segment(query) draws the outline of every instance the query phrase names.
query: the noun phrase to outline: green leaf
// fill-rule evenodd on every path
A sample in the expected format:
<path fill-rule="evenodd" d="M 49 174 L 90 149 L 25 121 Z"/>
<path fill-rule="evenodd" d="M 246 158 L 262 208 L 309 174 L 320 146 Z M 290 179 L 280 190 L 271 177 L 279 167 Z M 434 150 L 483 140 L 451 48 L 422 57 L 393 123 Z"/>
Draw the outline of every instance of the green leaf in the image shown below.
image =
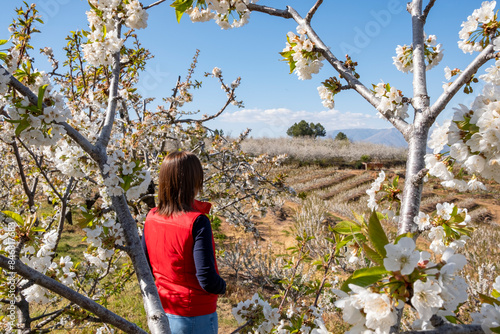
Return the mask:
<path fill-rule="evenodd" d="M 24 223 L 24 221 L 22 217 L 17 213 L 10 211 L 9 211 L 5 210 L 7 211 L 1 211 L 3 214 L 17 222 L 18 224 L 23 225 Z"/>
<path fill-rule="evenodd" d="M 337 223 L 333 229 L 333 231 L 338 233 L 341 234 L 351 234 L 356 233 L 361 231 L 361 227 L 355 223 L 350 221 L 342 221 L 338 223 Z"/>
<path fill-rule="evenodd" d="M 46 232 L 46 230 L 44 228 L 40 227 L 36 227 L 32 229 L 31 230 L 31 231 L 36 232 Z"/>
<path fill-rule="evenodd" d="M 489 329 L 494 333 L 500 333 L 500 326 L 498 327 L 493 327 Z"/>
<path fill-rule="evenodd" d="M 500 305 L 500 301 L 492 297 L 490 297 L 486 295 L 479 293 L 479 299 L 481 303 L 491 304 L 492 305 Z"/>
<path fill-rule="evenodd" d="M 492 297 L 497 298 L 499 298 L 500 296 L 500 292 L 494 289 L 493 289 L 492 293 Z"/>
<path fill-rule="evenodd" d="M 442 226 L 446 236 L 449 237 L 452 235 L 452 231 L 449 225 L 445 224 L 442 225 Z"/>
<path fill-rule="evenodd" d="M 37 106 L 39 110 L 42 110 L 43 106 L 43 101 L 45 92 L 48 86 L 48 84 L 45 84 L 39 88 L 38 97 Z"/>
<path fill-rule="evenodd" d="M 454 316 L 444 316 L 450 323 L 457 324 L 457 318 Z"/>
<path fill-rule="evenodd" d="M 366 268 L 360 269 L 355 271 L 352 276 L 347 279 L 342 285 L 341 290 L 345 292 L 350 292 L 349 284 L 353 284 L 362 287 L 366 287 L 377 282 L 377 281 L 381 280 L 384 274 L 378 272 L 381 272 L 380 268 L 382 268 L 383 272 L 386 273 L 388 272 L 382 267 L 374 267 L 370 268 Z M 370 269 L 374 273 L 370 275 Z M 354 275 L 359 275 L 355 278 Z"/>
<path fill-rule="evenodd" d="M 363 244 L 363 249 L 367 257 L 372 261 L 378 264 L 379 265 L 383 265 L 383 257 L 367 245 L 368 244 Z"/>
<path fill-rule="evenodd" d="M 7 40 L 0 40 L 0 45 L 3 45 L 7 43 L 9 41 Z"/>
<path fill-rule="evenodd" d="M 367 276 L 382 275 L 389 273 L 383 266 L 377 266 L 375 267 L 365 268 L 359 269 L 354 272 L 351 277 L 354 278 L 358 278 Z"/>
<path fill-rule="evenodd" d="M 376 212 L 373 210 L 369 220 L 368 229 L 368 235 L 369 239 L 377 252 L 384 258 L 386 257 L 386 251 L 384 246 L 388 244 L 389 242 L 384 230 L 383 229 Z"/>
<path fill-rule="evenodd" d="M 171 5 L 171 7 L 175 8 L 176 17 L 179 24 L 181 18 L 185 11 L 191 7 L 193 3 L 193 0 L 175 0 Z"/>
<path fill-rule="evenodd" d="M 397 188 L 398 186 L 399 180 L 399 176 L 395 176 L 395 178 L 394 178 L 392 183 L 394 188 Z"/>
<path fill-rule="evenodd" d="M 15 135 L 18 136 L 23 132 L 21 131 L 23 131 L 30 126 L 30 124 L 28 120 L 24 119 L 22 119 L 17 127 L 15 131 Z"/>

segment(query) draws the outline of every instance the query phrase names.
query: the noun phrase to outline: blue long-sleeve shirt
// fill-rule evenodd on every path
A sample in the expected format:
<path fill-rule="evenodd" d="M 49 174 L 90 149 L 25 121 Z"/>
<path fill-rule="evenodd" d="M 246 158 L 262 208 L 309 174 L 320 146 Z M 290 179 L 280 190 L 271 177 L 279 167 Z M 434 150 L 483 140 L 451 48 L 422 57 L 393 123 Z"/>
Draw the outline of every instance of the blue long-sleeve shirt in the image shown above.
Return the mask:
<path fill-rule="evenodd" d="M 196 276 L 201 287 L 207 292 L 215 294 L 224 294 L 226 290 L 226 283 L 217 273 L 215 265 L 215 261 L 212 240 L 212 231 L 210 221 L 205 215 L 200 215 L 196 220 L 193 225 L 192 233 L 194 242 L 193 249 L 193 254 L 196 271 Z M 152 271 L 144 235 L 142 241 L 142 246 L 146 256 L 149 265 Z"/>

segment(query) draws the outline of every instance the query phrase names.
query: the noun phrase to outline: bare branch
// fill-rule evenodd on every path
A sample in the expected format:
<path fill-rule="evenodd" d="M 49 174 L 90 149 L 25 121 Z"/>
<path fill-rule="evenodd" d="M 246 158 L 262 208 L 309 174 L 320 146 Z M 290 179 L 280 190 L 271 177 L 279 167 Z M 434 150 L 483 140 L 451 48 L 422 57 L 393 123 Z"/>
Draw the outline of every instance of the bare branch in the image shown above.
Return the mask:
<path fill-rule="evenodd" d="M 434 5 L 436 1 L 437 0 L 430 0 L 430 1 L 425 8 L 423 12 L 422 19 L 422 20 L 425 24 L 428 15 L 431 9 Z"/>
<path fill-rule="evenodd" d="M 57 249 L 63 230 L 64 226 L 64 222 L 66 218 L 66 213 L 68 206 L 68 201 L 72 190 L 72 186 L 74 181 L 74 177 L 71 177 L 67 186 L 66 191 L 64 195 L 61 200 L 61 207 L 59 221 L 57 229 L 57 240 L 56 238 L 54 249 Z M 54 258 L 56 253 L 55 252 L 52 256 L 52 261 Z"/>
<path fill-rule="evenodd" d="M 147 6 L 143 7 L 143 9 L 147 10 L 166 1 L 167 0 L 161 0 L 157 1 Z"/>
<path fill-rule="evenodd" d="M 292 16 L 288 10 L 282 10 L 266 6 L 258 5 L 250 3 L 246 7 L 251 11 L 255 11 L 265 13 L 274 16 L 282 17 L 288 19 L 292 18 Z"/>
<path fill-rule="evenodd" d="M 78 293 L 72 289 L 54 280 L 27 266 L 18 260 L 15 261 L 14 269 L 9 263 L 10 259 L 4 256 L 0 255 L 0 267 L 13 271 L 20 275 L 49 290 L 65 298 L 84 309 L 97 315 L 102 321 L 110 324 L 122 330 L 127 333 L 136 333 L 145 334 L 147 333 L 135 324 L 128 321 L 112 312 L 101 305 L 86 297 Z"/>
<path fill-rule="evenodd" d="M 313 7 L 310 10 L 307 14 L 305 18 L 305 21 L 308 23 L 310 23 L 312 18 L 321 4 L 323 3 L 323 0 L 317 0 Z"/>
<path fill-rule="evenodd" d="M 38 160 L 34 152 L 19 138 L 17 138 L 23 147 L 32 157 L 40 172 L 55 194 L 60 200 L 62 200 L 62 196 L 56 188 L 48 177 L 48 176 Z"/>
<path fill-rule="evenodd" d="M 481 66 L 485 64 L 490 59 L 494 53 L 493 41 L 475 58 L 445 91 L 439 97 L 430 108 L 426 115 L 426 121 L 432 124 L 437 117 L 447 105 L 450 101 L 461 88 L 464 84 L 468 82 Z"/>
<path fill-rule="evenodd" d="M 246 323 L 238 327 L 237 329 L 230 333 L 231 334 L 236 334 L 240 333 L 240 329 L 241 330 L 247 326 L 252 324 L 254 321 L 254 319 L 250 318 Z"/>
<path fill-rule="evenodd" d="M 23 188 L 25 193 L 28 198 L 28 203 L 30 210 L 34 208 L 35 207 L 34 200 L 34 195 L 29 188 L 24 171 L 24 170 L 20 154 L 19 149 L 16 142 L 15 143 L 15 139 L 11 144 L 17 162 Z"/>

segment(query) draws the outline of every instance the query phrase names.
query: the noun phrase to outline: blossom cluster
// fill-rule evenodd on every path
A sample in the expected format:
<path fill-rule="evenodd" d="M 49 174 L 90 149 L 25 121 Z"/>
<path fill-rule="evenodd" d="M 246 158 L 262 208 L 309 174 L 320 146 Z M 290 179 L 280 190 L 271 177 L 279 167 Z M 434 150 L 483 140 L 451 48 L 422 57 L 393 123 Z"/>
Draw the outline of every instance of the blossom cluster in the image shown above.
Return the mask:
<path fill-rule="evenodd" d="M 428 36 L 424 36 L 424 57 L 426 64 L 426 70 L 429 70 L 438 65 L 442 59 L 444 54 L 443 53 L 442 44 L 437 44 L 435 35 L 430 35 Z M 397 69 L 405 73 L 413 72 L 413 46 L 403 45 L 404 46 L 398 45 L 396 49 L 396 56 L 393 57 L 393 62 Z"/>
<path fill-rule="evenodd" d="M 265 301 L 256 293 L 252 298 L 238 303 L 237 306 L 232 309 L 232 313 L 239 324 L 243 324 L 251 318 L 253 321 L 251 325 L 255 333 L 270 333 L 273 328 L 279 323 L 279 316 L 278 309 L 274 308 L 268 303 Z"/>
<path fill-rule="evenodd" d="M 467 190 L 485 189 L 484 185 L 479 181 L 475 175 L 480 175 L 487 179 L 493 179 L 500 183 L 500 130 L 500 101 L 498 97 L 500 93 L 500 87 L 489 84 L 484 87 L 482 94 L 477 96 L 469 109 L 463 105 L 456 109 L 452 120 L 446 122 L 441 126 L 435 128 L 428 143 L 429 147 L 434 150 L 434 154 L 429 154 L 425 156 L 426 165 L 431 175 L 441 178 L 444 186 L 457 188 L 462 191 Z M 453 167 L 456 163 L 461 165 L 474 176 L 468 181 L 454 179 Z M 440 153 L 446 145 L 450 148 L 448 154 Z"/>
<path fill-rule="evenodd" d="M 283 56 L 290 66 L 290 73 L 295 72 L 300 80 L 308 80 L 312 78 L 312 74 L 317 74 L 323 65 L 324 58 L 320 52 L 314 50 L 314 43 L 308 38 L 306 30 L 303 26 L 297 26 L 297 35 L 290 31 L 287 35 L 287 41 L 286 46 L 280 54 Z"/>
<path fill-rule="evenodd" d="M 286 334 L 292 333 L 311 334 L 328 334 L 330 333 L 326 328 L 322 317 L 323 315 L 320 307 L 301 305 L 291 305 L 287 311 L 285 316 L 281 317 L 278 308 L 274 308 L 268 303 L 260 298 L 259 294 L 254 294 L 253 298 L 241 302 L 231 311 L 239 324 L 242 324 L 251 320 L 252 321 L 247 329 L 251 330 L 255 333 L 260 333 L 265 334 L 269 333 Z"/>
<path fill-rule="evenodd" d="M 119 196 L 125 192 L 127 199 L 131 201 L 137 200 L 140 196 L 140 195 L 145 193 L 151 181 L 151 174 L 149 170 L 141 168 L 143 167 L 135 161 L 129 161 L 125 159 L 125 156 L 122 150 L 116 150 L 108 156 L 107 162 L 104 166 L 102 173 L 104 177 L 104 184 L 106 187 L 106 191 L 109 196 Z"/>
<path fill-rule="evenodd" d="M 381 190 L 383 182 L 386 180 L 386 176 L 384 171 L 381 171 L 378 176 L 376 180 L 372 183 L 370 188 L 366 190 L 366 192 L 369 196 L 368 201 L 368 207 L 372 210 L 377 210 L 378 206 L 376 198 L 376 194 Z"/>
<path fill-rule="evenodd" d="M 467 226 L 471 219 L 467 209 L 459 208 L 452 203 L 438 203 L 436 206 L 436 211 L 430 215 L 421 212 L 414 217 L 414 221 L 420 231 L 430 230 L 429 236 L 432 241 L 429 248 L 436 254 L 442 254 L 448 246 L 456 250 L 462 249 L 469 237 L 471 229 Z"/>
<path fill-rule="evenodd" d="M 148 15 L 138 0 L 127 0 L 125 4 L 123 0 L 106 0 L 102 1 L 92 0 L 89 3 L 93 9 L 87 12 L 87 17 L 91 31 L 87 34 L 88 42 L 82 46 L 85 58 L 89 64 L 94 66 L 111 65 L 113 61 L 112 55 L 120 50 L 123 45 L 124 40 L 120 38 L 117 22 L 121 21 L 128 27 L 132 29 L 141 29 L 146 27 Z"/>
<path fill-rule="evenodd" d="M 21 99 L 13 99 L 7 103 L 7 99 L 3 99 L 3 104 L 10 117 L 2 126 L 3 130 L 1 136 L 4 140 L 9 141 L 13 136 L 17 135 L 28 145 L 46 146 L 53 145 L 63 137 L 66 133 L 65 129 L 60 123 L 65 121 L 71 117 L 71 113 L 66 106 L 63 95 L 54 89 L 47 74 L 43 71 L 39 72 L 35 69 L 35 81 L 30 85 L 28 85 L 31 90 L 44 92 L 43 99 L 47 105 L 46 106 L 36 107 L 25 97 Z M 9 74 L 5 72 L 0 75 L 0 91 L 2 88 L 2 84 L 6 84 L 8 79 Z"/>
<path fill-rule="evenodd" d="M 473 51 L 480 52 L 491 42 L 491 39 L 499 35 L 498 27 L 497 14 L 495 13 L 496 1 L 483 1 L 480 8 L 473 11 L 472 15 L 468 16 L 467 21 L 463 22 L 461 31 L 459 33 L 459 38 L 461 39 L 458 43 L 459 48 L 463 50 L 464 53 L 472 53 Z M 499 47 L 498 41 L 494 40 L 495 49 L 496 51 Z"/>
<path fill-rule="evenodd" d="M 396 243 L 386 244 L 385 249 L 387 254 L 384 259 L 383 264 L 388 276 L 382 279 L 380 286 L 376 284 L 366 287 L 359 286 L 355 284 L 348 284 L 350 293 L 338 290 L 334 292 L 341 298 L 335 302 L 336 306 L 343 309 L 343 320 L 353 325 L 349 333 L 365 333 L 370 330 L 379 333 L 389 333 L 391 326 L 395 325 L 397 320 L 397 310 L 403 307 L 405 303 L 410 302 L 418 315 L 418 320 L 414 324 L 415 329 L 431 328 L 430 319 L 434 313 L 443 316 L 453 315 L 458 305 L 467 300 L 466 283 L 464 279 L 456 275 L 466 264 L 465 256 L 456 253 L 452 248 L 447 248 L 443 253 L 439 263 L 433 263 L 430 259 L 430 253 L 416 250 L 415 242 L 411 238 L 403 237 Z M 390 289 L 382 289 L 383 285 L 395 285 Z M 406 291 L 411 283 L 411 294 Z"/>
<path fill-rule="evenodd" d="M 489 298 L 488 302 L 482 304 L 480 312 L 471 314 L 473 319 L 473 323 L 480 324 L 484 332 L 488 334 L 494 333 L 493 329 L 500 327 L 500 276 L 498 276 L 495 281 L 493 285 L 493 289 L 492 293 L 493 297 Z"/>
<path fill-rule="evenodd" d="M 403 96 L 402 92 L 394 87 L 392 87 L 388 84 L 382 82 L 376 85 L 373 85 L 373 90 L 375 97 L 380 98 L 380 102 L 377 108 L 380 117 L 383 117 L 382 114 L 388 112 L 392 112 L 396 115 L 404 119 L 409 116 L 407 113 L 408 105 L 403 100 Z"/>
<path fill-rule="evenodd" d="M 20 261 L 32 268 L 42 273 L 56 278 L 62 283 L 68 286 L 72 286 L 76 275 L 73 269 L 73 263 L 69 256 L 61 257 L 58 263 L 53 261 L 58 234 L 56 230 L 51 230 L 44 233 L 40 241 L 40 246 L 37 251 L 33 245 L 25 245 L 21 251 Z M 40 303 L 44 304 L 49 302 L 50 292 L 41 286 L 35 284 L 22 291 L 23 294 L 28 302 Z M 27 280 L 24 280 L 20 283 L 27 283 Z"/>
<path fill-rule="evenodd" d="M 193 5 L 185 11 L 193 22 L 205 22 L 214 19 L 219 26 L 223 29 L 238 28 L 248 23 L 250 12 L 246 6 L 250 3 L 255 3 L 259 0 L 210 0 L 208 1 L 197 1 L 196 5 Z"/>
<path fill-rule="evenodd" d="M 323 106 L 330 109 L 334 109 L 334 97 L 341 89 L 341 85 L 339 81 L 336 77 L 332 77 L 322 82 L 322 85 L 317 88 L 321 99 L 323 100 L 322 102 Z"/>
<path fill-rule="evenodd" d="M 388 295 L 372 292 L 368 289 L 349 283 L 350 295 L 340 290 L 335 290 L 335 293 L 341 298 L 335 302 L 335 305 L 343 310 L 343 320 L 348 323 L 354 325 L 347 333 L 351 334 L 368 332 L 371 330 L 377 330 L 377 333 L 389 333 L 390 327 L 396 324 L 397 318 L 397 308 L 398 304 L 391 300 Z"/>

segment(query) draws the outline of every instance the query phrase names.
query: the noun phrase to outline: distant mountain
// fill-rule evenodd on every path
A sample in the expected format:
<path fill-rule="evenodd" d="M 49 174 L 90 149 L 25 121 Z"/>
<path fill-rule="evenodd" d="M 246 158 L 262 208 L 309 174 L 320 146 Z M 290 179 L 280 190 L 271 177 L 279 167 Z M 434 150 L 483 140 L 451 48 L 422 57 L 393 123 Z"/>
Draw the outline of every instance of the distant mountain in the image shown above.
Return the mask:
<path fill-rule="evenodd" d="M 334 138 L 339 132 L 343 132 L 348 137 L 350 141 L 354 142 L 361 141 L 390 146 L 399 147 L 406 147 L 408 146 L 403 136 L 397 129 L 393 128 L 386 129 L 353 129 L 335 130 L 327 132 L 327 137 L 331 137 Z"/>

